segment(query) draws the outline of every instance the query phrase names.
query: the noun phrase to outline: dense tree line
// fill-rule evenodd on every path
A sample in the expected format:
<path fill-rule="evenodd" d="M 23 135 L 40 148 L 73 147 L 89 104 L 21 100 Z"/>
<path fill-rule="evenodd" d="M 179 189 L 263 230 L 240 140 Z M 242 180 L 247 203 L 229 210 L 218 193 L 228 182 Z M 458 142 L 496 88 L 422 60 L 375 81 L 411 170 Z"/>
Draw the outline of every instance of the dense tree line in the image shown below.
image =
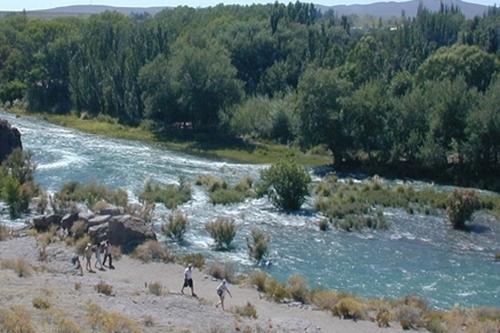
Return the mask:
<path fill-rule="evenodd" d="M 196 132 L 215 132 L 299 145 L 306 150 L 320 145 L 332 151 L 335 164 L 361 162 L 373 165 L 432 172 L 446 171 L 450 174 L 480 178 L 486 174 L 494 175 L 500 169 L 500 29 L 500 11 L 494 6 L 482 17 L 467 20 L 457 8 L 443 6 L 437 13 L 420 8 L 415 18 L 402 17 L 367 27 L 352 17 L 338 17 L 331 12 L 321 14 L 313 5 L 296 2 L 285 5 L 219 6 L 202 9 L 183 7 L 163 11 L 153 17 L 146 15 L 127 16 L 109 12 L 84 18 L 31 19 L 23 15 L 11 15 L 0 20 L 0 99 L 5 102 L 23 98 L 31 110 L 55 113 L 73 112 L 114 117 L 123 123 L 134 125 L 146 122 L 159 132 L 167 132 L 180 127 Z"/>

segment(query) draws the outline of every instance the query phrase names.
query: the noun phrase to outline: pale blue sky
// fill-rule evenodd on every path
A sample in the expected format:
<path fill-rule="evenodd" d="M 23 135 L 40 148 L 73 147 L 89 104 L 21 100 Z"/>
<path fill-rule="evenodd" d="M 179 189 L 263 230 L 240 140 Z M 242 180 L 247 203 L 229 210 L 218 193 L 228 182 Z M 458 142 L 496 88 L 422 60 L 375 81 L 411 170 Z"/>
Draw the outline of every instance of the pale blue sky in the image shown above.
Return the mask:
<path fill-rule="evenodd" d="M 234 4 L 241 4 L 264 3 L 274 2 L 274 0 L 228 0 L 224 1 L 218 0 L 0 0 L 0 10 L 27 10 L 42 9 L 81 4 L 85 5 L 94 4 L 129 7 L 171 6 L 186 5 L 196 7 L 204 7 L 219 4 L 217 3 Z M 387 0 L 318 0 L 313 2 L 318 4 L 329 5 L 364 3 L 369 3 L 383 1 Z M 498 4 L 499 0 L 467 0 L 465 1 L 489 5 Z M 303 2 L 309 2 L 310 0 L 303 0 Z M 289 2 L 287 1 L 279 1 L 282 2 Z"/>

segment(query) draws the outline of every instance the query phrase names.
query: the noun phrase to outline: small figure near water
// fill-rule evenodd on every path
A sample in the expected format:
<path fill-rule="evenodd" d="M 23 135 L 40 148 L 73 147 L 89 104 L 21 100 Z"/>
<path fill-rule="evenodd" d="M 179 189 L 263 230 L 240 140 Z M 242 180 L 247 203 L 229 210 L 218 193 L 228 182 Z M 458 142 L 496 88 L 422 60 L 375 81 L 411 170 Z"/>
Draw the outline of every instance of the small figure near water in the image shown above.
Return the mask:
<path fill-rule="evenodd" d="M 216 289 L 217 295 L 218 295 L 220 300 L 216 305 L 217 308 L 220 304 L 222 308 L 224 310 L 225 310 L 224 306 L 224 302 L 226 291 L 232 298 L 232 295 L 229 290 L 227 286 L 227 282 L 226 279 L 223 279 L 221 283 Z"/>
<path fill-rule="evenodd" d="M 181 293 L 184 294 L 184 288 L 188 287 L 191 289 L 191 293 L 193 297 L 197 297 L 197 296 L 194 291 L 194 286 L 192 276 L 192 264 L 188 264 L 184 272 L 184 282 L 183 286 L 181 290 Z"/>

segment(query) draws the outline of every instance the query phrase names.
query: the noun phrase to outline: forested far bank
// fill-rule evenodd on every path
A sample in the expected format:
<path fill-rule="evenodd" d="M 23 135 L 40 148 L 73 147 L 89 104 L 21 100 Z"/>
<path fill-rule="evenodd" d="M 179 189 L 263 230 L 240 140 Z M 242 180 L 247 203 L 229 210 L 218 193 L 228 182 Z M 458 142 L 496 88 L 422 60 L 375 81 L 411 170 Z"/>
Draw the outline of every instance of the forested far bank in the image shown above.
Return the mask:
<path fill-rule="evenodd" d="M 442 7 L 436 14 L 421 8 L 416 18 L 401 17 L 397 20 L 381 21 L 369 28 L 356 26 L 352 17 L 338 17 L 333 13 L 321 14 L 312 4 L 297 3 L 286 5 L 219 6 L 201 9 L 182 7 L 163 11 L 154 16 L 127 16 L 109 12 L 84 18 L 62 18 L 43 20 L 14 15 L 0 19 L 0 99 L 8 105 L 19 99 L 33 112 L 70 113 L 106 120 L 117 119 L 120 123 L 149 129 L 160 135 L 215 133 L 221 137 L 241 137 L 287 144 L 314 151 L 331 151 L 336 166 L 381 168 L 405 175 L 429 177 L 499 190 L 500 164 L 500 12 L 495 6 L 484 16 L 468 20 L 455 8 Z"/>

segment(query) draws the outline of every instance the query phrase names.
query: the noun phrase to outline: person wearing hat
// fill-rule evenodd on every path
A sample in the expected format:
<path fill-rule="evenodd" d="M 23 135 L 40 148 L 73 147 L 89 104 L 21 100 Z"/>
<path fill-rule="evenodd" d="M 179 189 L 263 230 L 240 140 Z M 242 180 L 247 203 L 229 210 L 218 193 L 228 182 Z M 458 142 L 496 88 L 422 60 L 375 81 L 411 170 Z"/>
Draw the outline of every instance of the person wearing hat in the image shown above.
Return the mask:
<path fill-rule="evenodd" d="M 224 310 L 224 304 L 225 294 L 228 293 L 232 298 L 232 295 L 229 290 L 227 286 L 227 282 L 226 279 L 223 279 L 221 284 L 216 288 L 217 296 L 218 294 L 220 301 L 216 305 L 217 308 L 220 304 L 222 308 Z"/>
<path fill-rule="evenodd" d="M 92 244 L 90 243 L 88 243 L 84 250 L 84 254 L 86 261 L 86 268 L 88 272 L 94 272 L 92 269 L 91 261 L 92 253 Z"/>
<path fill-rule="evenodd" d="M 181 293 L 184 294 L 184 288 L 189 287 L 191 290 L 192 296 L 197 297 L 197 296 L 194 292 L 194 286 L 192 276 L 192 265 L 190 262 L 186 268 L 185 267 L 184 274 L 184 282 L 183 286 L 181 290 Z"/>

